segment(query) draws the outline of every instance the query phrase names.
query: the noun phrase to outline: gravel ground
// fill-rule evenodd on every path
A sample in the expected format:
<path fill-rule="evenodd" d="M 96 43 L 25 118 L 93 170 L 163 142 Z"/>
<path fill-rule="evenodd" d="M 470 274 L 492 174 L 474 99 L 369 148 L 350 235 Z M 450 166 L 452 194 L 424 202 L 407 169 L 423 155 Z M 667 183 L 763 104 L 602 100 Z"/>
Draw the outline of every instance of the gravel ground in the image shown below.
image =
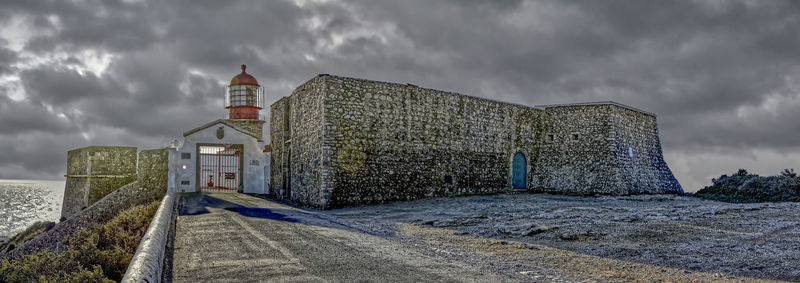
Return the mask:
<path fill-rule="evenodd" d="M 650 195 L 619 197 L 583 197 L 522 193 L 496 195 L 430 199 L 381 205 L 348 208 L 319 212 L 319 216 L 359 231 L 392 239 L 421 249 L 430 255 L 487 269 L 516 274 L 537 281 L 751 281 L 758 279 L 800 281 L 800 203 L 733 204 L 672 195 Z"/>

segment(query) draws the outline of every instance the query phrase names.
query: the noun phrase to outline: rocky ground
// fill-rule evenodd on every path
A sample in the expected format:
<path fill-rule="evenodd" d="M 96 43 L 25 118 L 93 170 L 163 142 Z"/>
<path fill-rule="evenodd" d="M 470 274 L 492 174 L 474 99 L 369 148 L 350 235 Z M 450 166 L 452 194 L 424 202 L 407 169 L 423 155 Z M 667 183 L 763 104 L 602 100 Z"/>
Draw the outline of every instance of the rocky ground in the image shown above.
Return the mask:
<path fill-rule="evenodd" d="M 733 204 L 672 195 L 650 195 L 619 197 L 583 197 L 522 193 L 497 195 L 431 199 L 324 211 L 320 216 L 366 233 L 398 240 L 409 245 L 421 247 L 433 256 L 524 276 L 529 279 L 553 281 L 614 280 L 628 281 L 673 280 L 749 280 L 753 278 L 800 281 L 800 203 L 771 203 Z"/>

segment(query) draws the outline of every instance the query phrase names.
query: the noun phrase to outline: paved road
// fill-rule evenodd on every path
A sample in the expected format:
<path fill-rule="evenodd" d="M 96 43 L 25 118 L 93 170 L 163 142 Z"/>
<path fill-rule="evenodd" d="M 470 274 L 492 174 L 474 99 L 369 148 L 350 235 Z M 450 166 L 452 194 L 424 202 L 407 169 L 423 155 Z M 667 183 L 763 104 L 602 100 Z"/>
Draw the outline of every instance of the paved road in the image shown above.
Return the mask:
<path fill-rule="evenodd" d="M 299 282 L 343 282 L 366 281 L 394 282 L 447 281 L 484 281 L 488 282 L 511 281 L 516 279 L 491 272 L 480 271 L 464 264 L 446 263 L 443 259 L 424 255 L 416 248 L 385 238 L 358 232 L 333 222 L 313 211 L 303 210 L 247 195 L 234 193 L 207 193 L 203 194 L 184 194 L 181 199 L 174 246 L 173 281 L 180 282 L 219 281 L 228 282 L 280 281 Z"/>

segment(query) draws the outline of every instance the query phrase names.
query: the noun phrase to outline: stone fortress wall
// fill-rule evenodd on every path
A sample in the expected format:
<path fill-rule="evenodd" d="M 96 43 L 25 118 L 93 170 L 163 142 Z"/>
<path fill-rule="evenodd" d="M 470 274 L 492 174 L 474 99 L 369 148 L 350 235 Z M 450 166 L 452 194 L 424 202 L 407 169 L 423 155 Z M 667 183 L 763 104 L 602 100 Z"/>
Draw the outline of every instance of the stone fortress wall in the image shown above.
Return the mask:
<path fill-rule="evenodd" d="M 545 191 L 579 194 L 607 194 L 618 195 L 652 193 L 683 193 L 682 189 L 663 159 L 655 115 L 626 106 L 610 102 L 599 103 L 538 106 L 544 109 L 540 127 L 542 133 L 539 138 L 537 155 L 540 157 L 535 165 L 535 179 L 532 183 L 532 187 Z"/>
<path fill-rule="evenodd" d="M 546 191 L 552 191 L 579 194 L 597 193 L 614 194 L 625 194 L 626 188 L 621 187 L 617 176 L 616 165 L 612 149 L 614 141 L 611 137 L 613 124 L 610 114 L 616 106 L 606 105 L 587 105 L 579 106 L 548 107 L 543 111 L 537 127 L 539 134 L 534 136 L 536 140 L 535 162 L 531 187 Z"/>
<path fill-rule="evenodd" d="M 142 150 L 137 154 L 137 148 L 125 146 L 90 146 L 68 151 L 66 180 L 61 216 L 67 218 L 92 205 L 112 192 L 125 185 L 138 180 L 139 186 L 154 190 L 166 190 L 167 174 L 167 149 L 160 149 Z"/>
<path fill-rule="evenodd" d="M 323 116 L 325 111 L 323 101 L 323 80 L 313 79 L 295 89 L 291 96 L 283 98 L 271 105 L 270 134 L 272 149 L 270 173 L 271 192 L 277 198 L 289 198 L 300 203 L 314 203 L 327 202 L 330 198 L 330 191 L 324 189 L 323 169 Z M 291 182 L 293 186 L 283 186 Z"/>
<path fill-rule="evenodd" d="M 324 208 L 428 197 L 501 192 L 511 189 L 512 159 L 517 152 L 524 154 L 527 164 L 526 187 L 531 190 L 579 194 L 679 193 L 683 191 L 662 159 L 655 115 L 612 102 L 530 107 L 409 85 L 325 75 L 320 75 L 297 88 L 294 92 L 271 106 L 272 180 L 273 194 L 306 205 Z"/>
<path fill-rule="evenodd" d="M 663 158 L 662 150 L 658 132 L 657 123 L 655 115 L 644 115 L 640 112 L 618 107 L 613 114 L 614 120 L 613 127 L 614 133 L 613 138 L 615 142 L 614 153 L 620 178 L 622 183 L 620 187 L 628 188 L 630 193 L 670 193 L 678 191 L 682 192 L 682 188 L 674 176 Z"/>
<path fill-rule="evenodd" d="M 165 148 L 160 148 L 158 149 L 141 150 L 138 155 L 137 170 L 137 181 L 141 187 L 152 190 L 160 190 L 165 192 L 167 188 L 166 184 L 168 183 L 168 171 L 169 151 Z"/>
<path fill-rule="evenodd" d="M 68 151 L 67 158 L 66 182 L 61 217 L 68 217 L 95 202 L 114 190 L 136 179 L 137 153 L 137 147 L 107 146 L 90 146 Z"/>

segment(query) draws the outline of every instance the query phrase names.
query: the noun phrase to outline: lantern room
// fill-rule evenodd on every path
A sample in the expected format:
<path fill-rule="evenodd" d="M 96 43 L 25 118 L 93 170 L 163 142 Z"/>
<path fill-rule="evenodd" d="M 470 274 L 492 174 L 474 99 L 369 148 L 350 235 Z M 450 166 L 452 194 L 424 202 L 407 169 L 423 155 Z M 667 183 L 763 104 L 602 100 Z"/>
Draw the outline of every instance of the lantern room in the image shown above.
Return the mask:
<path fill-rule="evenodd" d="M 234 77 L 226 88 L 225 101 L 225 108 L 229 110 L 229 119 L 249 119 L 262 120 L 259 116 L 259 111 L 263 109 L 264 97 L 264 91 L 255 78 L 246 72 L 247 65 L 241 65 L 242 72 Z"/>

